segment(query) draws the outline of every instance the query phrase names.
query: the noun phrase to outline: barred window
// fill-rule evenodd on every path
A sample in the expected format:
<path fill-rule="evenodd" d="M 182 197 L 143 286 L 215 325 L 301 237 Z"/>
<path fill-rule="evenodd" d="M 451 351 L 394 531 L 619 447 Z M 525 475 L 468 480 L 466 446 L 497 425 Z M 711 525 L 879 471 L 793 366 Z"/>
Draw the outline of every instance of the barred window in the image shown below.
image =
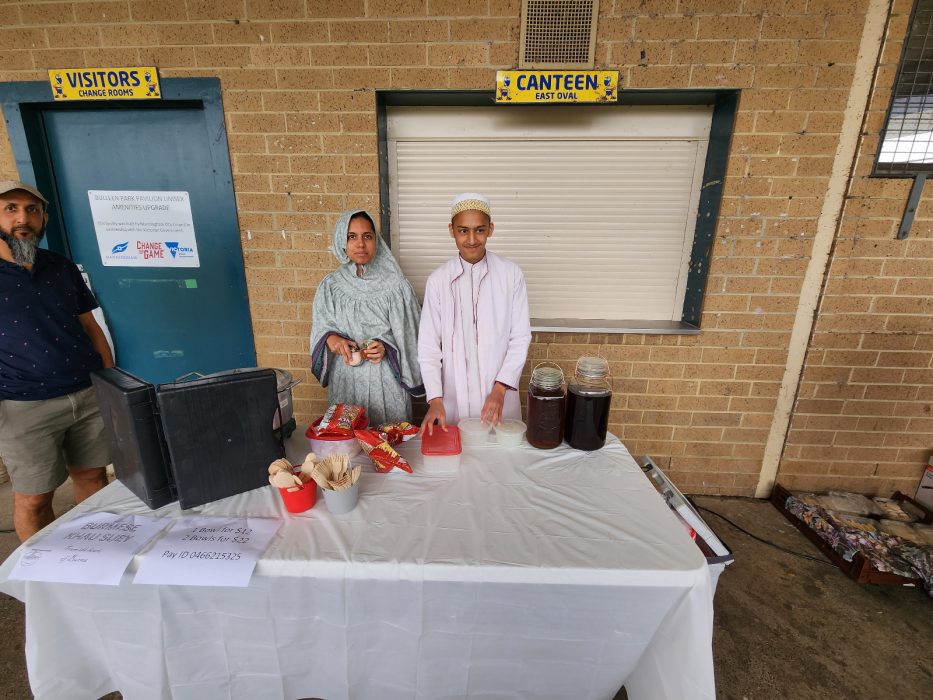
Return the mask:
<path fill-rule="evenodd" d="M 875 166 L 875 174 L 887 176 L 914 176 L 933 172 L 933 0 L 916 0 L 907 37 L 902 54 L 887 119 L 882 134 L 882 140 Z"/>

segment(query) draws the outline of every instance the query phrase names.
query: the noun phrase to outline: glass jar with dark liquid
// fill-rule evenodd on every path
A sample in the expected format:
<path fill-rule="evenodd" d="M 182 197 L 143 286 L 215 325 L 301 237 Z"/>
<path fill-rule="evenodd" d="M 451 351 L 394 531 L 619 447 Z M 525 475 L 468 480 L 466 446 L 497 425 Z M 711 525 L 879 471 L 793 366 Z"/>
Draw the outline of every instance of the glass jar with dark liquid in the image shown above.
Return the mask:
<path fill-rule="evenodd" d="M 560 445 L 563 437 L 565 405 L 564 378 L 562 370 L 555 363 L 540 363 L 533 369 L 528 389 L 526 417 L 527 421 L 526 438 L 530 445 L 539 449 L 552 449 Z"/>
<path fill-rule="evenodd" d="M 567 444 L 576 449 L 591 451 L 599 449 L 605 445 L 612 391 L 609 376 L 608 361 L 603 358 L 593 357 L 581 357 L 577 362 L 574 378 L 568 386 L 564 436 Z"/>

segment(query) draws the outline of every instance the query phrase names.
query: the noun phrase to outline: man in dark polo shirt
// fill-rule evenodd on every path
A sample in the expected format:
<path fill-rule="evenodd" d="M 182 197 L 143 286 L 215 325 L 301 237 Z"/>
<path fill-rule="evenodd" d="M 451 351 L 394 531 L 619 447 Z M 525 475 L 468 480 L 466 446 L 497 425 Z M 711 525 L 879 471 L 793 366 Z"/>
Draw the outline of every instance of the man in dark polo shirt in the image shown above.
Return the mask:
<path fill-rule="evenodd" d="M 102 421 L 90 378 L 91 370 L 113 366 L 112 354 L 103 332 L 91 315 L 97 304 L 74 264 L 62 256 L 39 247 L 48 217 L 46 198 L 32 186 L 17 181 L 0 181 L 0 453 L 10 475 L 14 493 L 14 528 L 23 542 L 54 519 L 52 500 L 55 490 L 70 474 L 78 503 L 106 485 L 105 468 L 110 459 Z"/>

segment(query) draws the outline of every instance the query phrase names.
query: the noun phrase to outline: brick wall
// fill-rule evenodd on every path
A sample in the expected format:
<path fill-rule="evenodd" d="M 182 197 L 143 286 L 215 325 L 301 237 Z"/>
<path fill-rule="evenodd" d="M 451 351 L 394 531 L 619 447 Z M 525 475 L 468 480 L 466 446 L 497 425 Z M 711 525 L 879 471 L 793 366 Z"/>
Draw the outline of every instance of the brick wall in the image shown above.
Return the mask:
<path fill-rule="evenodd" d="M 868 0 L 651 0 L 603 0 L 600 4 L 596 68 L 619 69 L 626 88 L 730 87 L 743 89 L 699 336 L 664 336 L 537 333 L 528 361 L 557 360 L 569 370 L 578 355 L 597 352 L 611 359 L 615 391 L 610 427 L 635 454 L 650 453 L 689 492 L 750 495 L 755 489 L 787 355 L 786 350 L 850 86 Z M 495 70 L 517 66 L 520 0 L 132 0 L 105 2 L 0 3 L 4 49 L 0 51 L 0 80 L 45 80 L 45 68 L 157 64 L 163 77 L 218 76 L 222 84 L 253 322 L 260 364 L 288 368 L 305 382 L 295 390 L 299 420 L 321 412 L 327 397 L 306 370 L 311 303 L 316 284 L 335 264 L 327 247 L 337 214 L 350 207 L 378 208 L 375 88 L 493 88 Z M 907 243 L 892 237 L 906 196 L 907 182 L 867 179 L 910 3 L 896 2 L 874 97 L 779 478 L 801 486 L 833 486 L 873 491 L 917 483 L 931 438 L 930 305 L 931 301 L 929 198 Z M 0 133 L 0 173 L 16 172 L 7 137 Z"/>
<path fill-rule="evenodd" d="M 933 441 L 933 199 L 925 195 L 907 240 L 895 239 L 912 180 L 869 177 L 877 151 L 911 9 L 910 2 L 895 2 L 857 157 L 813 335 L 781 467 L 781 480 L 794 488 L 830 489 L 840 486 L 870 493 L 888 494 L 896 488 L 912 495 Z"/>

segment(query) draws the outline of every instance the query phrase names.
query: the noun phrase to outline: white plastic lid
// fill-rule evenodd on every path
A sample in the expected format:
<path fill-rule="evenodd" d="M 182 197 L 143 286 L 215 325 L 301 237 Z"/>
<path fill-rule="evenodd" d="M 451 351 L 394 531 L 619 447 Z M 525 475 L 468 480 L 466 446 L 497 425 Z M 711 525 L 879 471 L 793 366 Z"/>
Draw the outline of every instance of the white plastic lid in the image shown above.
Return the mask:
<path fill-rule="evenodd" d="M 478 435 L 486 435 L 490 432 L 491 426 L 478 418 L 467 418 L 462 420 L 457 424 L 461 431 L 460 432 Z"/>
<path fill-rule="evenodd" d="M 516 434 L 524 432 L 526 429 L 526 425 L 524 422 L 516 420 L 505 420 L 500 424 L 495 426 L 497 433 L 512 434 Z"/>

